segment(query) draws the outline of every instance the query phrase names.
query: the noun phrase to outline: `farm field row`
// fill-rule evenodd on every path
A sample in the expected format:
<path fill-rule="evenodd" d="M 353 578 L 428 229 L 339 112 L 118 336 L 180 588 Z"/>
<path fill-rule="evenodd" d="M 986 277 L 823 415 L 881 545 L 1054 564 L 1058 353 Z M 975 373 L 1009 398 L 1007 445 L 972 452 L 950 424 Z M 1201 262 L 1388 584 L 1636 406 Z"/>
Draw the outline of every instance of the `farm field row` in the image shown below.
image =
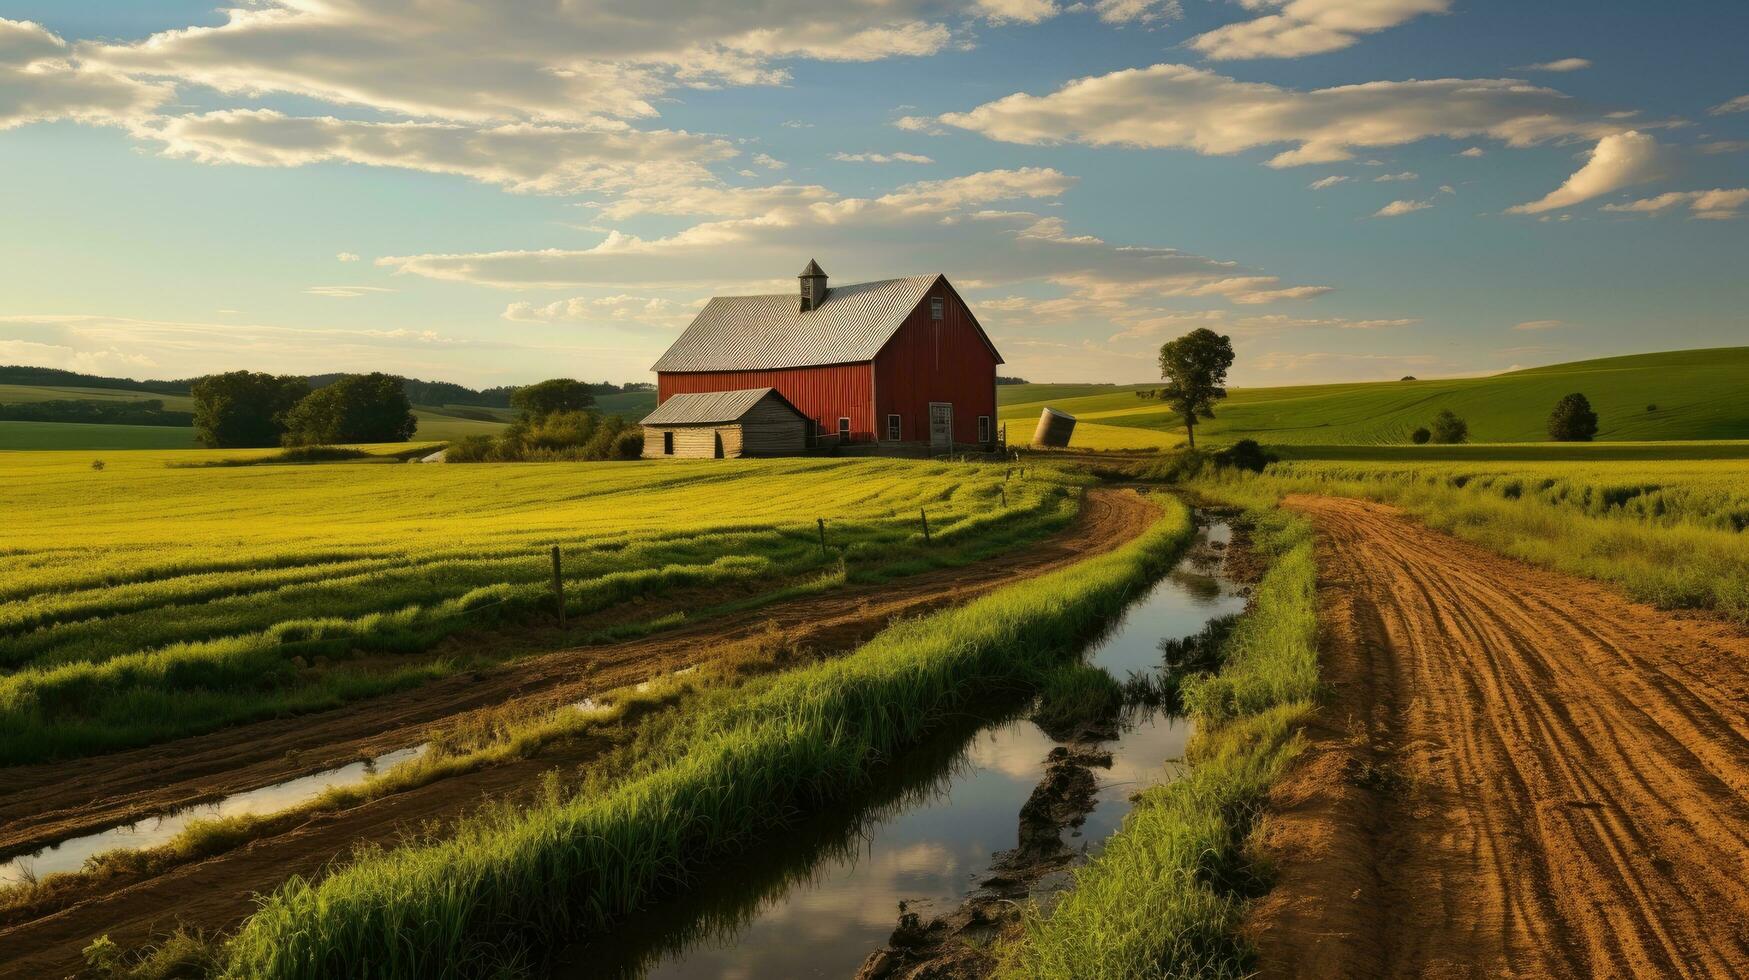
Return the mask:
<path fill-rule="evenodd" d="M 708 607 L 791 589 L 905 574 L 992 554 L 1062 527 L 1074 513 L 1081 481 L 1042 469 L 1013 480 L 1002 465 L 818 460 L 447 466 L 362 462 L 299 466 L 190 468 L 165 465 L 237 457 L 239 453 L 119 453 L 100 471 L 72 453 L 15 454 L 0 476 L 0 519 L 18 529 L 0 559 L 0 729 L 6 762 L 111 750 L 287 710 L 306 710 L 452 673 L 468 658 L 431 652 L 446 635 L 551 613 L 549 547 L 561 547 L 569 614 L 605 616 L 623 630 L 647 618 L 636 605 L 641 596 L 687 589 Z M 930 541 L 920 534 L 919 511 L 929 512 Z M 830 551 L 821 550 L 819 519 L 826 520 Z M 492 658 L 487 644 L 467 656 Z"/>
<path fill-rule="evenodd" d="M 1635 598 L 1666 609 L 1709 609 L 1740 621 L 1749 621 L 1749 484 L 1744 483 L 1744 463 L 1733 460 L 1591 460 L 1483 461 L 1283 461 L 1259 476 L 1228 477 L 1261 494 L 1317 493 L 1370 498 L 1397 505 L 1430 526 L 1511 556 L 1573 574 L 1617 584 Z"/>

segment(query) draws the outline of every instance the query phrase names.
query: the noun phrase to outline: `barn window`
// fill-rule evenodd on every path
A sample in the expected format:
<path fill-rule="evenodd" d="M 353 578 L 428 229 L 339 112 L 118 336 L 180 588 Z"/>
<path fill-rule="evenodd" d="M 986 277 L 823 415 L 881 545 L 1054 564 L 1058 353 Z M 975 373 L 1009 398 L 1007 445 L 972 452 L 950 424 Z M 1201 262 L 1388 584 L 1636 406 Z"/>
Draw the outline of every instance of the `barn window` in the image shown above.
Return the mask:
<path fill-rule="evenodd" d="M 887 439 L 890 441 L 898 441 L 901 437 L 901 419 L 899 414 L 889 414 L 887 417 Z"/>
<path fill-rule="evenodd" d="M 837 433 L 840 441 L 848 441 L 850 437 L 850 419 L 847 417 L 839 417 L 837 424 Z"/>
<path fill-rule="evenodd" d="M 991 441 L 991 417 L 986 415 L 982 415 L 978 417 L 978 441 L 981 443 L 987 443 Z"/>
<path fill-rule="evenodd" d="M 942 298 L 938 297 L 931 297 L 931 319 L 936 320 L 942 320 L 944 316 L 944 302 Z"/>
<path fill-rule="evenodd" d="M 674 433 L 671 431 L 663 431 L 663 453 L 666 455 L 673 455 L 674 451 Z"/>

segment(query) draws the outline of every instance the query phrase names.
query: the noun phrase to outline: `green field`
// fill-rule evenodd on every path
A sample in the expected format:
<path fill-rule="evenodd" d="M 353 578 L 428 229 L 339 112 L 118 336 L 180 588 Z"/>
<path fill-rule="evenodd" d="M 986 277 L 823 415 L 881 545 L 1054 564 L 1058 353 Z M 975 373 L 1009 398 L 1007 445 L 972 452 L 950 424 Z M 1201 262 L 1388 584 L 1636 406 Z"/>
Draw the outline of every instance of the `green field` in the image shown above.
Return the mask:
<path fill-rule="evenodd" d="M 1572 391 L 1586 394 L 1600 418 L 1599 441 L 1644 441 L 1749 439 L 1749 347 L 1635 355 L 1571 363 L 1478 378 L 1234 389 L 1197 432 L 1212 445 L 1250 438 L 1268 445 L 1407 445 L 1412 429 L 1427 424 L 1439 410 L 1450 408 L 1468 422 L 1473 443 L 1518 443 L 1546 441 L 1546 418 L 1557 400 Z M 1181 421 L 1156 400 L 1138 398 L 1135 391 L 1156 388 L 1158 384 L 1124 386 L 1072 385 L 1025 385 L 1000 387 L 1000 417 L 1010 423 L 1010 440 L 1020 442 L 1046 405 L 1074 414 L 1083 423 L 1150 431 L 1150 437 L 1137 436 L 1134 448 L 1146 448 L 1155 432 L 1183 438 Z M 1114 434 L 1101 428 L 1086 448 L 1113 448 Z"/>
<path fill-rule="evenodd" d="M 321 707 L 462 669 L 424 653 L 449 633 L 550 613 L 548 547 L 564 549 L 569 612 L 580 617 L 638 597 L 706 586 L 730 589 L 743 604 L 764 594 L 913 572 L 990 554 L 1059 528 L 1075 511 L 1074 480 L 1048 471 L 1009 483 L 1005 466 L 874 460 L 701 461 L 453 466 L 378 462 L 190 468 L 186 464 L 272 454 L 270 450 L 113 453 L 99 472 L 82 453 L 14 453 L 0 466 L 0 525 L 9 528 L 0 563 L 0 764 L 101 751 L 211 728 L 264 714 Z M 927 507 L 934 541 L 923 543 L 917 529 L 917 510 Z M 816 518 L 826 519 L 833 551 L 822 554 Z"/>

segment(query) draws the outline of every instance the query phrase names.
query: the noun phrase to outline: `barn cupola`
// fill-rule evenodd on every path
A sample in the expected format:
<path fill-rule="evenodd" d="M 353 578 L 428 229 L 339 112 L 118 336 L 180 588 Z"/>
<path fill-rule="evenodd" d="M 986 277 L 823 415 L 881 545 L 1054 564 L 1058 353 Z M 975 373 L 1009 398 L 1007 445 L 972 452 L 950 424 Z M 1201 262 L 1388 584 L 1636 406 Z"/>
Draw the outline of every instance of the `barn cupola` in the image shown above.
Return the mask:
<path fill-rule="evenodd" d="M 800 285 L 800 311 L 805 313 L 818 308 L 825 300 L 828 288 L 827 283 L 827 275 L 814 260 L 810 259 L 809 263 L 799 275 Z"/>

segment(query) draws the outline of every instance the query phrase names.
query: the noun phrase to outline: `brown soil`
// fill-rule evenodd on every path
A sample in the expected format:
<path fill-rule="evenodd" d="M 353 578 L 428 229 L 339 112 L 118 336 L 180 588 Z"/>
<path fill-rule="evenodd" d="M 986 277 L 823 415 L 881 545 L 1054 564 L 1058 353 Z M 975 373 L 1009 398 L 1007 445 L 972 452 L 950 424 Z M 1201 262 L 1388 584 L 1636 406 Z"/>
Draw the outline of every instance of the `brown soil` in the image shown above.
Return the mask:
<path fill-rule="evenodd" d="M 1055 570 L 1133 539 L 1150 525 L 1157 511 L 1133 492 L 1092 490 L 1073 525 L 1031 547 L 962 567 L 918 574 L 875 586 L 854 586 L 715 618 L 638 640 L 563 650 L 514 662 L 503 670 L 451 678 L 331 711 L 246 725 L 153 747 L 71 762 L 0 770 L 0 850 L 12 852 L 221 795 L 268 784 L 421 741 L 432 731 L 512 702 L 530 709 L 560 705 L 729 654 L 744 642 L 776 634 L 792 645 L 826 653 L 850 648 L 897 618 L 958 604 L 1007 584 Z M 210 929 L 232 926 L 253 908 L 253 893 L 269 891 L 292 874 L 313 875 L 360 843 L 391 843 L 411 828 L 452 820 L 486 798 L 499 798 L 528 789 L 541 772 L 588 761 L 602 746 L 572 743 L 540 756 L 470 772 L 335 813 L 316 816 L 290 830 L 138 882 L 101 882 L 50 915 L 0 926 L 0 977 L 62 975 L 80 965 L 79 948 L 104 932 L 123 948 L 142 944 L 179 920 Z"/>
<path fill-rule="evenodd" d="M 1698 617 L 1682 618 L 1634 603 L 1603 586 L 1505 558 L 1421 527 L 1387 506 L 1347 499 L 1296 497 L 1286 503 L 1313 518 L 1318 534 L 1322 670 L 1333 692 L 1311 729 L 1312 746 L 1273 794 L 1263 844 L 1278 872 L 1277 883 L 1248 921 L 1265 976 L 1327 977 L 1662 976 L 1749 976 L 1749 639 L 1735 626 Z"/>

